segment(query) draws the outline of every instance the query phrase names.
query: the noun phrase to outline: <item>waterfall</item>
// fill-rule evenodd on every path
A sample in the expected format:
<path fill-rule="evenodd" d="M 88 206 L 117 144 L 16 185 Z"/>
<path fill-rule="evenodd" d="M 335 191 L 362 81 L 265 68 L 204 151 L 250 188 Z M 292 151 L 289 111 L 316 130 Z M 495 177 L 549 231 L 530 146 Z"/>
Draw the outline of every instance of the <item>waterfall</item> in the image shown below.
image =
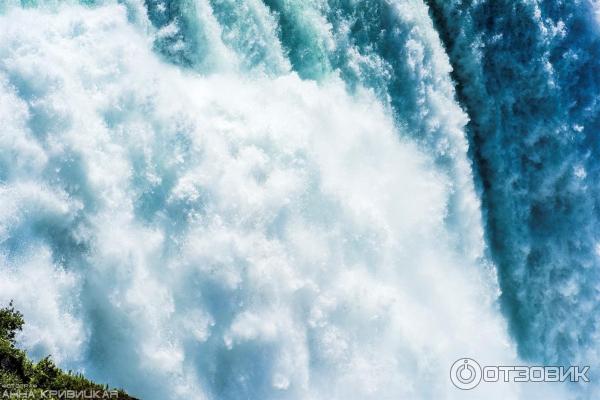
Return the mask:
<path fill-rule="evenodd" d="M 0 305 L 13 299 L 28 323 L 17 341 L 35 359 L 51 354 L 57 364 L 145 399 L 371 399 L 464 398 L 447 377 L 454 360 L 470 356 L 484 365 L 521 365 L 528 362 L 596 364 L 597 261 L 596 155 L 597 23 L 589 2 L 550 5 L 537 1 L 335 0 L 232 0 L 0 1 Z M 568 398 L 581 387 L 498 383 L 477 387 L 477 398 Z M 586 395 L 596 391 L 593 383 L 584 388 Z"/>

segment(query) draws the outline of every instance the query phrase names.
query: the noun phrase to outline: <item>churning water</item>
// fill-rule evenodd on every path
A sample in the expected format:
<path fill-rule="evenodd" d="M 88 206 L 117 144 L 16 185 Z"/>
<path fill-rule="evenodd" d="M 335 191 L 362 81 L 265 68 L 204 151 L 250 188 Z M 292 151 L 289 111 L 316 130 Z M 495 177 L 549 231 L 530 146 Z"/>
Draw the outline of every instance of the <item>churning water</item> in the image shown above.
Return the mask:
<path fill-rule="evenodd" d="M 58 364 L 146 399 L 360 399 L 473 398 L 592 397 L 600 391 L 593 378 L 600 367 L 600 207 L 600 143 L 595 137 L 600 129 L 600 21 L 593 0 L 553 1 L 531 0 L 232 0 L 0 1 L 0 303 L 13 299 L 28 321 L 19 343 L 37 358 L 52 354 Z M 474 393 L 460 392 L 447 379 L 452 362 L 467 355 L 489 365 L 581 363 L 592 367 L 592 382 L 584 386 L 483 385 Z"/>

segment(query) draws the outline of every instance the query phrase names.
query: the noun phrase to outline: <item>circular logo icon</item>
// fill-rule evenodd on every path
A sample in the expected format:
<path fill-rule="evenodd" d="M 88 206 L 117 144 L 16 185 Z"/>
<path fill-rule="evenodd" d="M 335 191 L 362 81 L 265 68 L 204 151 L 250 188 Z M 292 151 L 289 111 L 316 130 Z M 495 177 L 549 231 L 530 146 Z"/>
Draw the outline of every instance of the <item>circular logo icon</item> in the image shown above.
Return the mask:
<path fill-rule="evenodd" d="M 480 383 L 482 376 L 482 371 L 480 365 L 475 360 L 468 358 L 461 358 L 452 365 L 450 372 L 450 378 L 454 386 L 462 390 L 470 390 L 476 387 Z"/>

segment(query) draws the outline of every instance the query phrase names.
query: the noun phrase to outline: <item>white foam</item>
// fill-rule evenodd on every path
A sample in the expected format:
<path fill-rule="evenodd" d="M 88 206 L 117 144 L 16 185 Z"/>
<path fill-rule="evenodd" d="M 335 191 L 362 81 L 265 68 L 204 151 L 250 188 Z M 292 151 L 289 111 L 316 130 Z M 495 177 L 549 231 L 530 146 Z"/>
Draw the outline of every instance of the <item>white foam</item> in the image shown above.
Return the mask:
<path fill-rule="evenodd" d="M 459 357 L 470 356 L 491 364 L 515 362 L 514 350 L 496 305 L 497 289 L 492 268 L 483 258 L 481 242 L 474 257 L 457 245 L 452 235 L 471 224 L 448 225 L 448 207 L 455 179 L 411 141 L 400 136 L 385 108 L 366 92 L 351 97 L 336 77 L 317 85 L 290 74 L 275 78 L 251 78 L 224 73 L 202 78 L 165 65 L 151 52 L 148 37 L 128 23 L 124 8 L 112 5 L 96 8 L 62 7 L 58 13 L 36 10 L 15 10 L 0 18 L 0 49 L 1 115 L 9 115 L 0 137 L 0 159 L 7 168 L 0 191 L 4 208 L 0 213 L 3 282 L 1 299 L 14 298 L 28 322 L 20 342 L 38 356 L 52 351 L 61 365 L 85 369 L 90 376 L 124 388 L 142 398 L 399 398 L 459 396 L 448 379 L 449 366 Z M 518 387 L 489 385 L 476 393 L 491 398 L 517 397 Z M 50 285 L 46 295 L 35 289 L 41 281 Z M 8 243 L 18 232 L 23 240 Z"/>

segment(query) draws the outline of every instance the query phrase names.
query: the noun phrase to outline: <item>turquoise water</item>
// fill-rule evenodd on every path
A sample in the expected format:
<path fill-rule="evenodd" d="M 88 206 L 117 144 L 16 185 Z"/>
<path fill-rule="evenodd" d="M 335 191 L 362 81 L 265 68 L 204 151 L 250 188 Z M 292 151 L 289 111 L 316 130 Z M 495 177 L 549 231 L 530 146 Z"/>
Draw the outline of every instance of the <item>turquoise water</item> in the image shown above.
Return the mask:
<path fill-rule="evenodd" d="M 0 304 L 13 299 L 28 323 L 18 342 L 36 359 L 51 353 L 61 367 L 76 370 L 145 399 L 370 399 L 437 398 L 592 398 L 599 388 L 592 382 L 598 361 L 598 186 L 597 147 L 598 109 L 598 15 L 593 1 L 484 1 L 218 0 L 87 2 L 0 2 Z M 447 377 L 451 364 L 460 357 L 473 357 L 483 365 L 590 364 L 592 383 L 585 385 L 484 384 L 471 394 L 456 390 Z"/>

